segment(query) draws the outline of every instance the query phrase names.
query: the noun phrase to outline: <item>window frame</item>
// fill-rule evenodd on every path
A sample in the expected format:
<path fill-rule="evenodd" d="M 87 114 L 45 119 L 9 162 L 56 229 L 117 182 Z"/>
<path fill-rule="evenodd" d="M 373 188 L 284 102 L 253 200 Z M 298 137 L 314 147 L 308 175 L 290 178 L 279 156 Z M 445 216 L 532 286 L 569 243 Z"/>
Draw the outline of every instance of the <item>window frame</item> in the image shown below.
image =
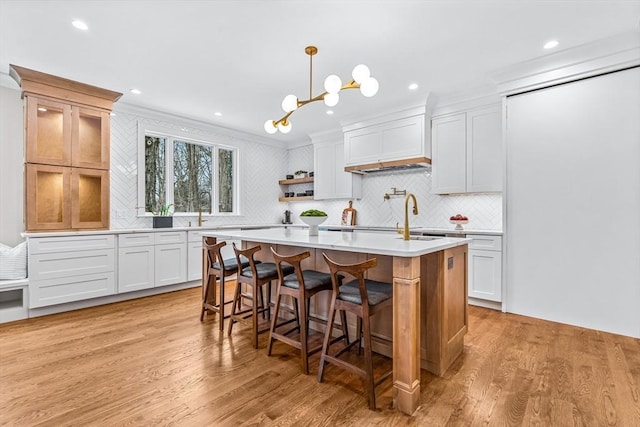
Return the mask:
<path fill-rule="evenodd" d="M 204 139 L 200 139 L 174 129 L 164 128 L 160 126 L 146 127 L 138 124 L 137 168 L 138 168 L 137 205 L 138 217 L 152 217 L 153 213 L 146 211 L 145 190 L 145 140 L 146 136 L 166 138 L 165 153 L 165 199 L 167 204 L 174 204 L 173 180 L 174 163 L 173 142 L 177 141 L 207 146 L 212 148 L 212 188 L 213 196 L 211 201 L 212 213 L 202 211 L 203 216 L 241 216 L 240 207 L 240 190 L 239 179 L 240 173 L 239 160 L 240 156 L 238 147 L 214 142 Z M 219 185 L 218 172 L 219 150 L 231 151 L 234 169 L 232 186 L 233 196 L 233 207 L 232 212 L 219 212 Z M 172 216 L 197 216 L 200 212 L 174 212 Z"/>

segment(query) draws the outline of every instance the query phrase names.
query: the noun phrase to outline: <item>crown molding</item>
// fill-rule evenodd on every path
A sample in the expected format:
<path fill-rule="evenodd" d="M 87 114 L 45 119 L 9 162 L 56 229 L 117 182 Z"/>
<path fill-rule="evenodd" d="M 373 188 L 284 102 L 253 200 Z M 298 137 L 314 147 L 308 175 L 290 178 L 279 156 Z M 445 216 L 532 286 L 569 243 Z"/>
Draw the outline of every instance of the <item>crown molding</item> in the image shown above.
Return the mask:
<path fill-rule="evenodd" d="M 556 52 L 516 64 L 494 72 L 490 76 L 497 86 L 500 95 L 511 95 L 554 85 L 634 66 L 640 65 L 640 35 L 638 31 L 630 31 L 610 37 Z"/>

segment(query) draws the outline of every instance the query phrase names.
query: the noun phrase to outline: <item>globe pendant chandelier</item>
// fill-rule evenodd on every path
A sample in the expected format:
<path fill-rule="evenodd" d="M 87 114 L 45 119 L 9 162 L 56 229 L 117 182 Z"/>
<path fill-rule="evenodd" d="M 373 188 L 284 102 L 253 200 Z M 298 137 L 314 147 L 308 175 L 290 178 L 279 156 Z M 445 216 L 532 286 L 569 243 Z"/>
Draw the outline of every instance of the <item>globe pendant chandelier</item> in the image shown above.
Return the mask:
<path fill-rule="evenodd" d="M 355 67 L 352 72 L 352 79 L 347 84 L 343 85 L 341 79 L 336 75 L 331 75 L 326 78 L 324 82 L 324 86 L 325 92 L 313 97 L 312 92 L 313 68 L 313 57 L 318 51 L 317 47 L 313 46 L 307 46 L 304 51 L 310 57 L 309 98 L 305 100 L 300 100 L 294 95 L 287 95 L 282 102 L 282 108 L 286 114 L 278 120 L 267 120 L 264 125 L 265 131 L 269 134 L 274 134 L 278 131 L 285 134 L 290 132 L 292 127 L 289 118 L 294 111 L 303 106 L 313 102 L 323 100 L 326 106 L 331 107 L 337 105 L 339 98 L 339 91 L 347 89 L 360 89 L 361 93 L 366 97 L 372 97 L 378 92 L 379 84 L 375 78 L 371 77 L 369 68 L 365 64 L 360 64 Z"/>

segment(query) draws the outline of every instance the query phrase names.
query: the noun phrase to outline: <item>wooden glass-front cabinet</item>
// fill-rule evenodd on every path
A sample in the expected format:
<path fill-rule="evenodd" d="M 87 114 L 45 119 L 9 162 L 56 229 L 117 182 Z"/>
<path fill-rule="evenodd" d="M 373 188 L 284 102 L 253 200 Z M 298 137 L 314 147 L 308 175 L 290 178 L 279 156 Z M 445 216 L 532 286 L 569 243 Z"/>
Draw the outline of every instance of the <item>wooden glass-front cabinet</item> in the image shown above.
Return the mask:
<path fill-rule="evenodd" d="M 25 103 L 25 217 L 26 231 L 89 229 L 109 229 L 110 114 L 112 105 L 122 94 L 16 66 L 10 65 L 10 75 L 22 86 Z"/>
<path fill-rule="evenodd" d="M 109 221 L 109 171 L 50 165 L 26 164 L 26 171 L 26 214 L 27 230 L 108 229 Z"/>

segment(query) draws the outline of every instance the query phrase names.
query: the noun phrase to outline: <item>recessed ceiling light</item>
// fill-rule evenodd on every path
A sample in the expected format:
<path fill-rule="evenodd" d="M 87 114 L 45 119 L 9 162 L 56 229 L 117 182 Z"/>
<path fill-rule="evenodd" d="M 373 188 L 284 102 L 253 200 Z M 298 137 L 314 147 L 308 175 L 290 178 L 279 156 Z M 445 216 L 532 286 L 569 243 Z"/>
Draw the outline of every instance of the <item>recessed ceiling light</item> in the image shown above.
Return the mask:
<path fill-rule="evenodd" d="M 418 84 L 414 83 L 413 83 L 408 86 L 409 91 L 410 90 L 415 90 L 419 87 Z"/>
<path fill-rule="evenodd" d="M 134 89 L 136 88 L 130 90 L 130 92 L 134 94 L 138 95 L 142 93 L 139 89 Z"/>
<path fill-rule="evenodd" d="M 88 25 L 82 21 L 78 20 L 74 20 L 73 22 L 72 20 L 72 24 L 75 28 L 85 31 L 89 30 L 88 29 Z"/>
<path fill-rule="evenodd" d="M 332 115 L 334 114 L 333 110 L 327 110 L 326 113 L 328 115 Z"/>
<path fill-rule="evenodd" d="M 37 110 L 41 112 L 47 112 L 47 109 L 43 107 L 38 107 Z"/>
<path fill-rule="evenodd" d="M 551 49 L 557 47 L 559 43 L 557 40 L 551 40 L 544 44 L 544 49 Z"/>
<path fill-rule="evenodd" d="M 214 115 L 218 117 L 221 117 L 222 115 L 222 113 L 220 112 L 215 112 Z"/>

